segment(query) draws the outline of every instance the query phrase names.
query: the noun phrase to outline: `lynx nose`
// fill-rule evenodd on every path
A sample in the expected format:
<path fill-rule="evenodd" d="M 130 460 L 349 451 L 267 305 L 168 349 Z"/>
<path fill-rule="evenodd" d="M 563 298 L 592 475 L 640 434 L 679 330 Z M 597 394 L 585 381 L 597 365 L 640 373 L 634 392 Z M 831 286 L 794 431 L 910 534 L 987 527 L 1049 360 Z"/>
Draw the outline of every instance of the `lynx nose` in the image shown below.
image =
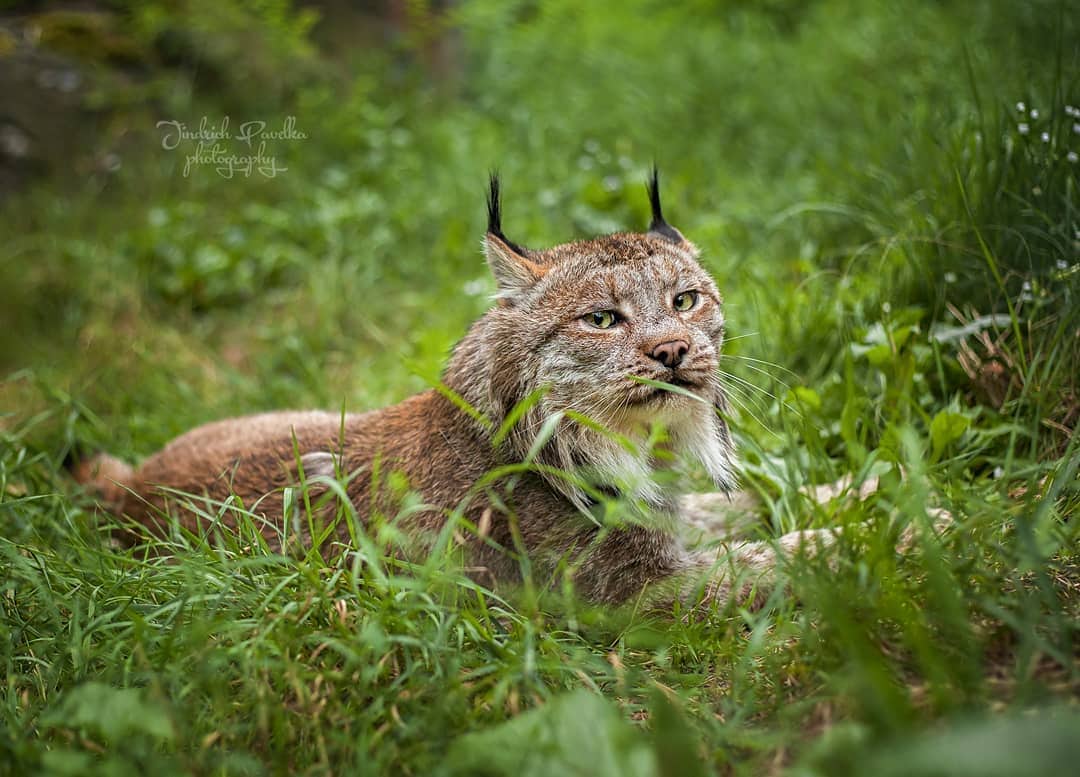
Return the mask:
<path fill-rule="evenodd" d="M 666 367 L 673 368 L 679 365 L 689 349 L 689 344 L 682 340 L 675 340 L 658 344 L 647 354 L 652 358 L 660 362 Z"/>

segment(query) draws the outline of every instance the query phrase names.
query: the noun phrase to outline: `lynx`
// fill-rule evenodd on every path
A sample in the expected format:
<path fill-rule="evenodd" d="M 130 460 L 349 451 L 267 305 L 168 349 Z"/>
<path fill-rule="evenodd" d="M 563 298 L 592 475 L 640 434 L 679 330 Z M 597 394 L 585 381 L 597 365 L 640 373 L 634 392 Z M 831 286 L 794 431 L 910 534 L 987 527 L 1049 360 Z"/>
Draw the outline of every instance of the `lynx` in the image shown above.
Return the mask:
<path fill-rule="evenodd" d="M 534 573 L 549 576 L 563 569 L 579 594 L 597 603 L 619 603 L 644 594 L 664 607 L 695 589 L 720 602 L 733 595 L 739 568 L 767 574 L 776 562 L 773 544 L 745 542 L 726 548 L 720 565 L 717 552 L 688 551 L 679 540 L 678 522 L 697 521 L 719 505 L 735 486 L 733 441 L 725 420 L 727 403 L 719 365 L 725 323 L 718 286 L 698 262 L 699 250 L 664 219 L 655 168 L 646 186 L 653 216 L 646 233 L 622 233 L 535 250 L 518 245 L 503 234 L 498 176 L 491 176 L 484 253 L 498 287 L 493 307 L 475 323 L 453 351 L 441 385 L 393 406 L 360 414 L 311 411 L 278 412 L 211 422 L 179 437 L 135 468 L 104 454 L 78 465 L 75 477 L 97 490 L 110 511 L 152 527 L 167 512 L 188 529 L 199 529 L 200 520 L 179 494 L 199 495 L 218 502 L 238 496 L 248 510 L 266 520 L 266 541 L 278 548 L 281 521 L 289 521 L 286 491 L 304 480 L 313 499 L 326 492 L 327 479 L 338 478 L 362 521 L 373 512 L 394 516 L 401 502 L 373 473 L 399 471 L 424 506 L 401 513 L 398 527 L 421 541 L 437 534 L 454 510 L 477 528 L 467 541 L 468 568 L 475 577 L 499 583 L 521 579 L 520 551 L 528 553 Z M 679 497 L 680 470 L 698 462 L 722 493 Z M 796 533 L 779 538 L 781 547 L 797 549 L 812 533 Z M 621 510 L 631 517 L 614 521 L 605 506 L 612 502 L 637 507 Z M 350 538 L 342 521 L 335 538 L 346 545 Z"/>

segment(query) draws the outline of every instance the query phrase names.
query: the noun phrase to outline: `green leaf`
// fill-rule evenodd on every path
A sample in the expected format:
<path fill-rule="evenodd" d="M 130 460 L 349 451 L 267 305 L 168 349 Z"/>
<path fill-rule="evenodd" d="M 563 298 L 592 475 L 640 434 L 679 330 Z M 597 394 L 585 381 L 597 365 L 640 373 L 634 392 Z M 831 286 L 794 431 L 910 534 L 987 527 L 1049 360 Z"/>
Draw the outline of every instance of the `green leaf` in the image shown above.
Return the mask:
<path fill-rule="evenodd" d="M 860 773 L 891 777 L 964 777 L 972 775 L 983 777 L 1054 777 L 1075 772 L 1080 753 L 1080 716 L 1069 710 L 1055 709 L 1041 712 L 1029 718 L 1015 716 L 972 721 L 941 731 L 928 733 L 879 750 L 871 757 L 862 761 Z"/>
<path fill-rule="evenodd" d="M 789 402 L 793 401 L 801 406 L 818 412 L 822 406 L 822 401 L 818 392 L 810 388 L 802 386 L 796 386 L 791 389 L 789 393 Z"/>
<path fill-rule="evenodd" d="M 650 705 L 651 715 L 650 722 L 656 747 L 661 777 L 705 777 L 707 772 L 699 756 L 699 739 L 698 732 L 689 722 L 683 712 L 669 697 L 657 690 L 654 694 Z"/>
<path fill-rule="evenodd" d="M 963 415 L 947 410 L 942 410 L 935 415 L 930 426 L 930 432 L 933 458 L 937 459 L 946 446 L 960 439 L 970 426 L 970 419 Z"/>
<path fill-rule="evenodd" d="M 136 688 L 115 688 L 100 682 L 92 681 L 78 686 L 67 693 L 56 708 L 46 715 L 42 722 L 47 726 L 77 730 L 113 743 L 120 743 L 127 738 L 138 735 L 144 735 L 161 742 L 171 742 L 175 737 L 171 721 L 162 707 L 145 699 L 143 691 Z"/>
<path fill-rule="evenodd" d="M 616 706 L 599 695 L 583 690 L 552 699 L 545 705 L 485 731 L 466 735 L 455 742 L 449 753 L 448 762 L 450 774 L 525 777 L 546 777 L 550 775 L 589 775 L 593 777 L 656 777 L 660 774 L 656 757 L 646 736 L 626 722 Z"/>

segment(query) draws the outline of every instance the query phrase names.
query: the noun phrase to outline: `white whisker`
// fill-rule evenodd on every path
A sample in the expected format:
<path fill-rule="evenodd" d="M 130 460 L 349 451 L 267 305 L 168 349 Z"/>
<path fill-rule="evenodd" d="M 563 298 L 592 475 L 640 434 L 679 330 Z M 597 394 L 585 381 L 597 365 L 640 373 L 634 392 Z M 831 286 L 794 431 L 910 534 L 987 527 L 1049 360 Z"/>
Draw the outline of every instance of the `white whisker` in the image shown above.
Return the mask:
<path fill-rule="evenodd" d="M 788 373 L 791 377 L 800 378 L 798 374 L 791 370 L 775 362 L 743 355 L 725 353 L 722 358 L 739 360 L 743 361 L 775 368 L 780 371 Z M 771 373 L 759 367 L 757 368 L 747 365 L 754 369 L 773 378 Z"/>

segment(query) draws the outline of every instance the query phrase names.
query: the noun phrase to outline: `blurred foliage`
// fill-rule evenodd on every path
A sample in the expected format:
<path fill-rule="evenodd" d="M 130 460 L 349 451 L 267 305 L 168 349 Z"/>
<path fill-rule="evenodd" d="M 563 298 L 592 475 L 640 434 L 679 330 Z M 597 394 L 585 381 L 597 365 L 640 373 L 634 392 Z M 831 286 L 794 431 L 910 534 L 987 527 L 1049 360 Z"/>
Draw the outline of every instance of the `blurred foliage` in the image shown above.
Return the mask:
<path fill-rule="evenodd" d="M 132 2 L 116 0 L 115 5 L 128 22 L 133 36 L 152 44 L 161 61 L 192 75 L 196 88 L 218 94 L 238 109 L 282 101 L 293 95 L 310 78 L 316 76 L 317 52 L 308 37 L 319 16 L 311 9 L 295 9 L 289 0 L 255 0 L 245 3 L 215 2 L 211 0 L 166 0 L 162 2 Z"/>

